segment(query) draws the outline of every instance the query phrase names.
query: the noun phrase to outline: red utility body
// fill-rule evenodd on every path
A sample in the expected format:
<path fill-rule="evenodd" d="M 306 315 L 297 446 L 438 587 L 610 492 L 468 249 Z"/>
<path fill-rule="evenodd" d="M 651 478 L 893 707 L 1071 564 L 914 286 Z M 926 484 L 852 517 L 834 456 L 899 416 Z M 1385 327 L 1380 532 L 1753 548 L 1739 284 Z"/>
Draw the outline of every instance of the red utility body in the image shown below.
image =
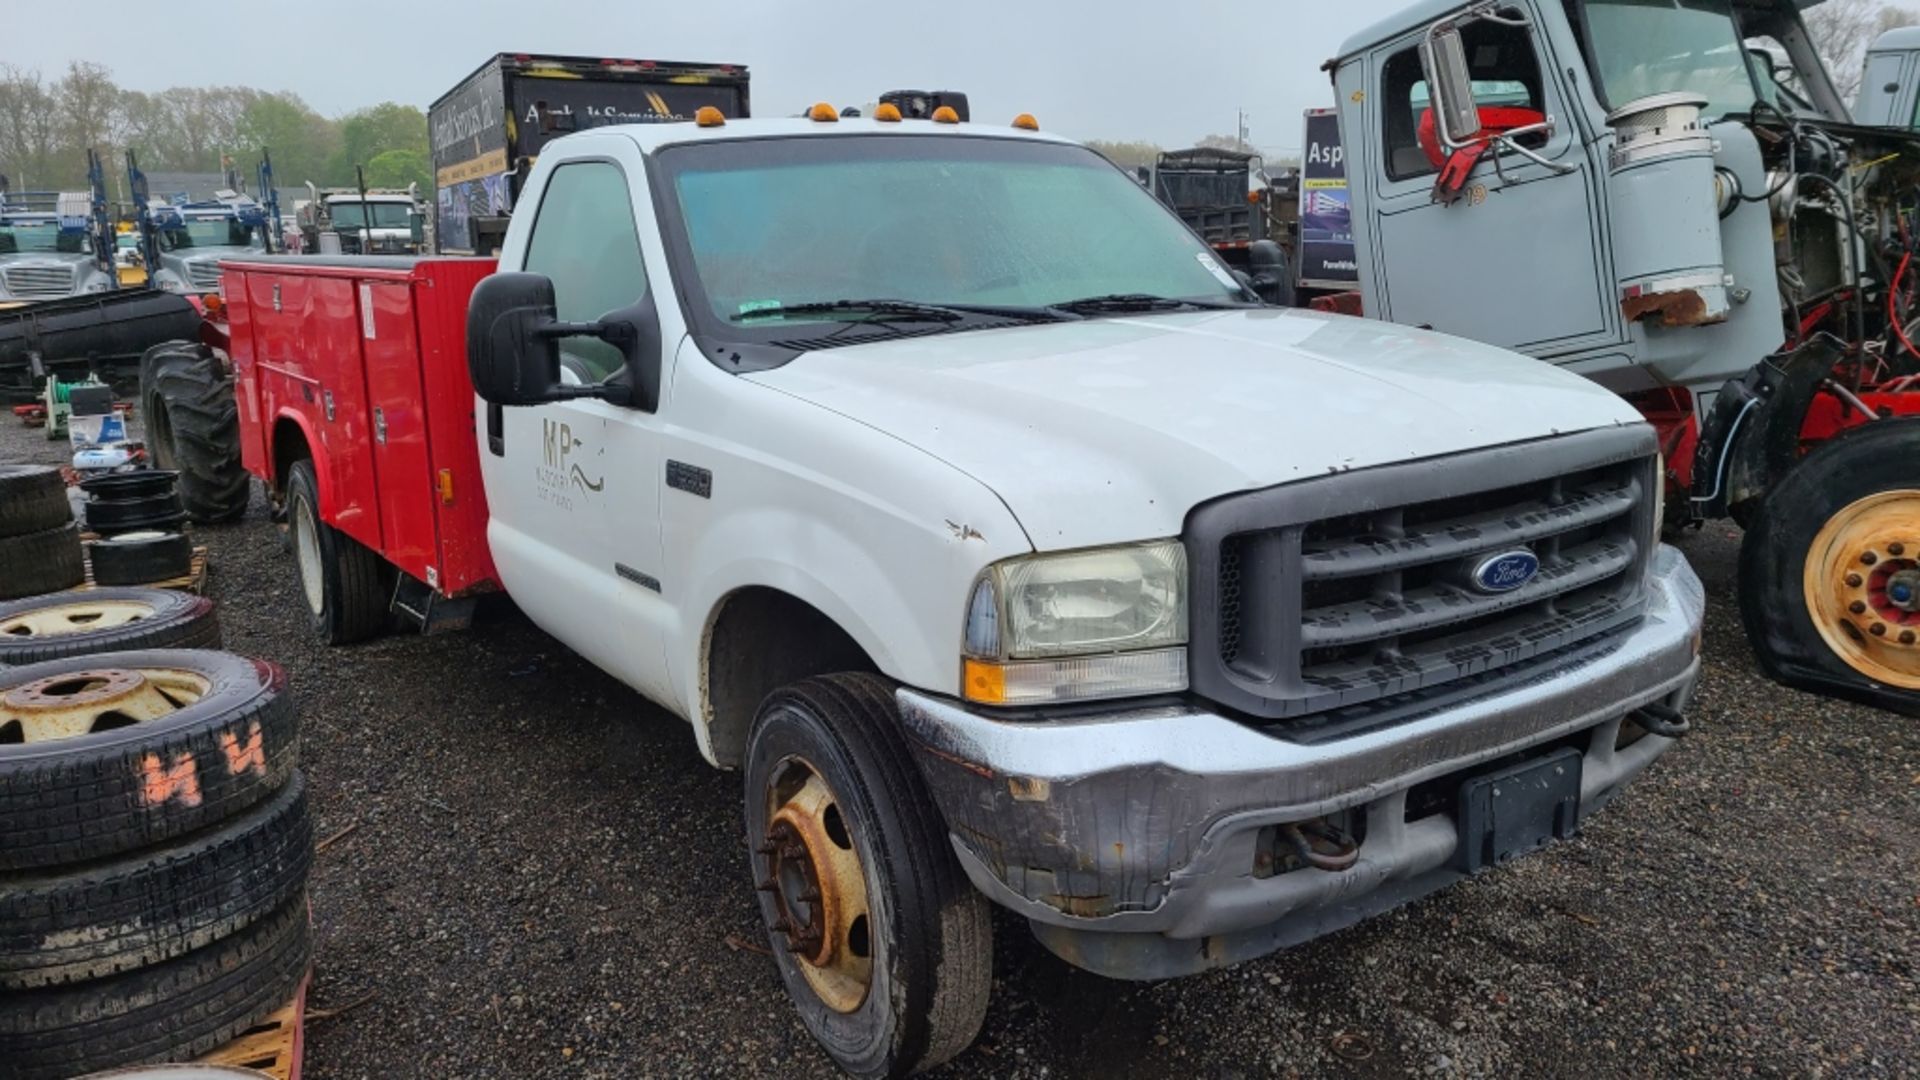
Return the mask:
<path fill-rule="evenodd" d="M 490 258 L 281 257 L 223 263 L 223 285 L 241 428 L 242 460 L 247 470 L 281 492 L 289 465 L 303 455 L 312 458 L 321 519 L 447 597 L 499 587 L 486 538 L 488 515 L 476 441 L 476 399 L 467 368 L 465 325 L 469 296 L 496 264 Z"/>

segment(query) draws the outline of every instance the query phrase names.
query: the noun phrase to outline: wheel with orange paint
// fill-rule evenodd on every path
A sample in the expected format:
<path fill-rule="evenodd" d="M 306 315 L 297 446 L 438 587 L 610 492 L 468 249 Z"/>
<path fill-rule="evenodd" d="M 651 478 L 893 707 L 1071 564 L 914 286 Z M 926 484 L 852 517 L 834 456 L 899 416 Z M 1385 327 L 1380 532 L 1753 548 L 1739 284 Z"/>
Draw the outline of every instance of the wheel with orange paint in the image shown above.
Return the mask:
<path fill-rule="evenodd" d="M 986 901 L 967 881 L 952 852 L 945 825 L 900 737 L 891 684 L 869 674 L 843 674 L 805 680 L 773 693 L 759 710 L 747 747 L 745 814 L 751 866 L 776 965 L 806 1028 L 841 1068 L 858 1077 L 902 1076 L 945 1062 L 970 1046 L 983 1020 L 991 984 L 991 927 Z"/>
<path fill-rule="evenodd" d="M 1740 597 L 1743 621 L 1764 671 L 1781 683 L 1920 716 L 1920 469 L 1920 419 L 1886 419 L 1864 425 L 1826 443 L 1802 460 L 1765 498 L 1742 543 Z"/>
<path fill-rule="evenodd" d="M 280 792 L 296 764 L 297 720 L 281 669 L 271 663 L 206 650 L 146 650 L 71 657 L 0 670 L 0 873 L 100 860 L 163 843 L 215 826 Z"/>

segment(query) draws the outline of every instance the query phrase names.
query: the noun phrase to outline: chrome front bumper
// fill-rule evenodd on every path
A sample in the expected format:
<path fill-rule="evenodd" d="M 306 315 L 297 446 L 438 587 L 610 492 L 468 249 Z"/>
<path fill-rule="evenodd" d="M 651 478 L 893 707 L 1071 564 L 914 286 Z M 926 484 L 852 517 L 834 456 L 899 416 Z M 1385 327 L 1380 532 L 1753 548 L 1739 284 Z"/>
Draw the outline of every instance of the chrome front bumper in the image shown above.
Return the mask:
<path fill-rule="evenodd" d="M 1650 565 L 1646 614 L 1635 626 L 1479 695 L 1363 734 L 1313 744 L 1289 741 L 1209 710 L 1186 705 L 1124 708 L 1036 721 L 985 716 L 951 700 L 904 689 L 897 696 L 902 720 L 968 877 L 992 899 L 1029 919 L 1040 940 L 1071 963 L 1117 978 L 1163 978 L 1243 960 L 1335 930 L 1465 877 L 1454 815 L 1444 811 L 1406 821 L 1409 790 L 1571 736 L 1582 752 L 1580 818 L 1600 808 L 1674 741 L 1651 734 L 1615 749 L 1623 718 L 1651 703 L 1683 710 L 1695 682 L 1704 599 L 1699 580 L 1676 550 L 1662 546 Z M 1350 809 L 1364 814 L 1366 826 L 1355 865 L 1339 871 L 1304 868 L 1260 878 L 1255 872 L 1261 829 Z"/>

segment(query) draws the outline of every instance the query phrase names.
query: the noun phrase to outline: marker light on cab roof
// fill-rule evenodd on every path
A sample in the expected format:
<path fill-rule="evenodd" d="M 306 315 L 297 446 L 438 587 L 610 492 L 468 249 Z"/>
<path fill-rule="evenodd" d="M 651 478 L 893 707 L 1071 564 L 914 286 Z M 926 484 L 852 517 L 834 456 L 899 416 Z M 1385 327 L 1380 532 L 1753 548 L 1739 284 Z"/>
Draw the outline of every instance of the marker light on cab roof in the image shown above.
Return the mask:
<path fill-rule="evenodd" d="M 1040 128 L 1036 118 L 1031 113 L 1023 113 L 1016 116 L 1012 122 L 1012 126 L 1017 129 L 1038 132 Z"/>
<path fill-rule="evenodd" d="M 942 105 L 934 111 L 931 118 L 935 123 L 952 124 L 960 123 L 957 111 L 950 106 Z"/>
<path fill-rule="evenodd" d="M 816 122 L 837 122 L 838 112 L 830 103 L 820 102 L 812 106 L 808 113 L 809 118 Z"/>
<path fill-rule="evenodd" d="M 704 128 L 720 127 L 725 125 L 726 120 L 723 113 L 716 107 L 709 105 L 700 107 L 696 112 L 695 119 L 697 126 Z"/>
<path fill-rule="evenodd" d="M 902 115 L 899 109 L 891 103 L 881 103 L 876 108 L 873 114 L 873 120 L 880 122 L 896 123 L 902 121 Z"/>

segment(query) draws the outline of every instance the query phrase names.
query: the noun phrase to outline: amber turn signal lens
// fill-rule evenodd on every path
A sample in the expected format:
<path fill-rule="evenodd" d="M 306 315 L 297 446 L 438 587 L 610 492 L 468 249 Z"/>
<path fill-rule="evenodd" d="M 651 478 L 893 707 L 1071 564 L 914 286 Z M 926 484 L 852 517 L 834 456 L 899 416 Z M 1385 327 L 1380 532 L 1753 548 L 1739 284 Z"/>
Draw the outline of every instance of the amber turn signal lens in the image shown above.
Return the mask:
<path fill-rule="evenodd" d="M 931 118 L 935 123 L 952 124 L 960 123 L 957 111 L 950 106 L 941 106 L 933 112 Z"/>
<path fill-rule="evenodd" d="M 1002 704 L 1006 699 L 1005 676 L 1004 668 L 997 664 L 966 658 L 963 664 L 963 695 L 967 700 L 987 704 Z"/>

